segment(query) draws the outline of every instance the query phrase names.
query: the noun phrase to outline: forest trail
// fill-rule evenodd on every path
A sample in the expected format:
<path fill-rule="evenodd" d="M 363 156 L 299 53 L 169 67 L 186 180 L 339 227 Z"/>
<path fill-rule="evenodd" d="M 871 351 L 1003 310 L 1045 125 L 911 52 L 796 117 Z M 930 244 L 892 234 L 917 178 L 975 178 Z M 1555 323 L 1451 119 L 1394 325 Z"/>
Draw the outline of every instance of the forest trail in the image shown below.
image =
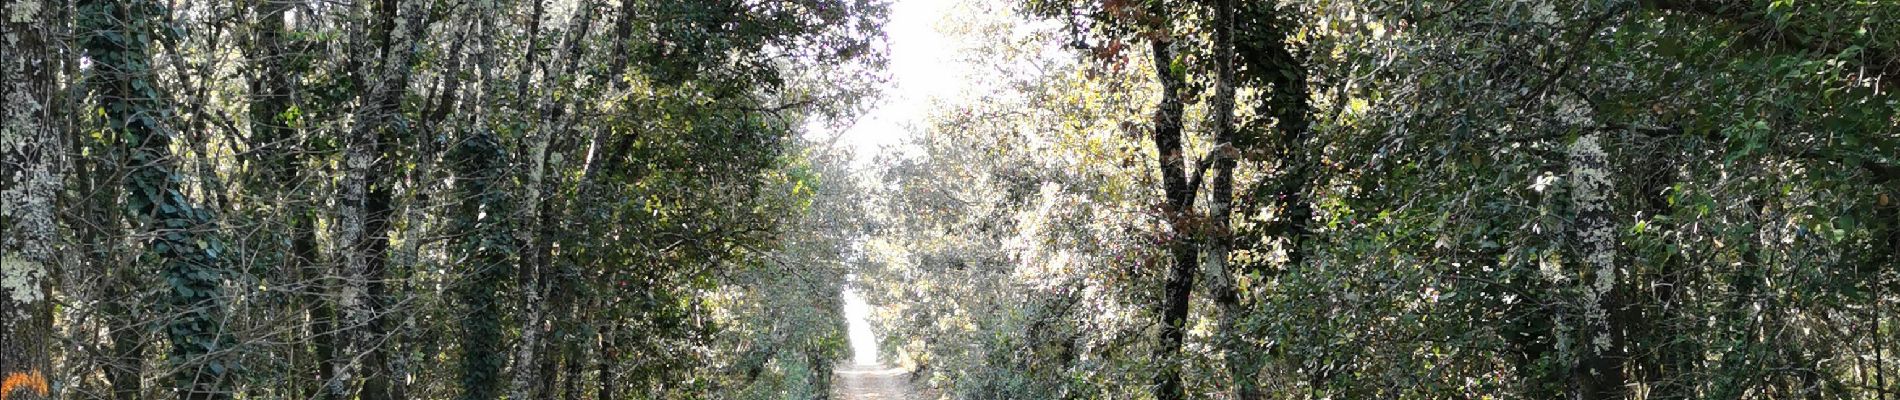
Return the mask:
<path fill-rule="evenodd" d="M 875 365 L 852 364 L 851 368 L 837 371 L 833 386 L 834 397 L 843 400 L 905 400 L 920 399 L 912 389 L 902 368 L 885 366 L 881 364 Z"/>

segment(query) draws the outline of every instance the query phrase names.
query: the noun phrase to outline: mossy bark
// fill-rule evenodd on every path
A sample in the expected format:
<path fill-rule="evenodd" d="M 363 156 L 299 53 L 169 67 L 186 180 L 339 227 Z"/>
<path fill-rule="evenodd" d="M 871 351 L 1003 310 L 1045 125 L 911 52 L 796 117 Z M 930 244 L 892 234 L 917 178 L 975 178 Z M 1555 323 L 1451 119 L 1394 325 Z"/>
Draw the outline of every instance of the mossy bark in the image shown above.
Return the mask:
<path fill-rule="evenodd" d="M 57 70 L 43 19 L 50 10 L 33 0 L 9 0 L 0 5 L 0 53 L 7 54 L 0 63 L 0 119 L 0 215 L 0 396 L 12 400 L 52 399 L 49 382 L 52 327 L 51 275 L 57 265 L 54 250 L 58 238 L 55 217 L 55 201 L 61 188 L 60 172 L 64 155 L 59 134 L 50 127 L 52 72 Z"/>

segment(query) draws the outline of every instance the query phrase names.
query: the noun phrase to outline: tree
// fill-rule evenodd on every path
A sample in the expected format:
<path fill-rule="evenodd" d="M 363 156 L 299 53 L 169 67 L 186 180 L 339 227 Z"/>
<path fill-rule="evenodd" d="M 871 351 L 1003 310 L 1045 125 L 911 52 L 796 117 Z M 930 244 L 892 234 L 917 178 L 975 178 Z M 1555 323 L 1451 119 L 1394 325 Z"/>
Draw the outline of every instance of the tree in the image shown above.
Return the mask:
<path fill-rule="evenodd" d="M 293 394 L 306 398 L 337 394 L 331 390 L 336 366 L 335 307 L 323 294 L 328 266 L 319 251 L 318 207 L 312 204 L 327 198 L 308 189 L 319 186 L 325 177 L 310 170 L 311 161 L 322 158 L 305 153 L 318 142 L 308 130 L 311 120 L 306 116 L 316 105 L 301 98 L 306 95 L 298 77 L 311 73 L 310 57 L 305 48 L 308 42 L 300 37 L 313 23 L 305 22 L 302 27 L 291 26 L 285 21 L 292 15 L 293 1 L 263 0 L 246 3 L 256 22 L 247 56 L 257 67 L 249 79 L 250 158 L 245 161 L 250 180 L 242 186 L 254 193 L 252 199 L 263 204 L 258 220 L 280 233 L 265 242 L 278 244 L 267 259 L 275 261 L 283 274 L 274 276 L 306 288 L 289 309 L 309 333 L 295 342 L 299 354 L 292 358 L 302 362 L 288 368 L 315 378 L 298 384 Z"/>
<path fill-rule="evenodd" d="M 0 165 L 5 172 L 0 174 L 0 379 L 0 396 L 23 400 L 52 399 L 48 377 L 52 370 L 51 358 L 54 341 L 52 276 L 60 261 L 55 252 L 60 239 L 55 212 L 62 185 L 66 153 L 60 135 L 51 122 L 60 110 L 52 95 L 56 67 L 49 25 L 44 24 L 51 12 L 36 4 L 8 2 L 2 5 L 7 11 L 0 21 L 4 31 L 0 51 L 8 55 L 0 67 L 6 78 L 0 81 Z"/>
<path fill-rule="evenodd" d="M 460 298 L 468 308 L 461 333 L 468 339 L 463 343 L 462 369 L 463 399 L 493 399 L 499 395 L 501 371 L 506 359 L 500 343 L 503 336 L 497 294 L 512 262 L 513 242 L 501 217 L 508 203 L 503 191 L 496 189 L 501 178 L 499 169 L 505 156 L 489 130 L 476 130 L 462 140 L 451 157 L 454 163 L 462 200 L 457 209 L 457 228 L 460 233 L 459 250 L 470 281 L 462 286 Z"/>
<path fill-rule="evenodd" d="M 890 240 L 882 242 L 880 283 L 927 288 L 879 294 L 900 350 L 956 397 L 1127 397 L 1129 387 L 1095 383 L 1128 373 L 1163 378 L 1140 389 L 1161 397 L 1192 393 L 1246 393 L 1248 386 L 1300 388 L 1262 396 L 1444 398 L 1578 396 L 1582 398 L 1847 397 L 1885 391 L 1890 360 L 1890 279 L 1871 269 L 1888 263 L 1885 192 L 1891 192 L 1893 107 L 1878 78 L 1891 74 L 1885 24 L 1897 9 L 1869 4 L 1824 7 L 1740 2 L 1452 2 L 1447 1 L 1247 2 L 1226 23 L 1217 3 L 1021 1 L 1033 25 L 1010 27 L 1027 42 L 1080 49 L 1059 63 L 1011 59 L 1017 47 L 978 41 L 971 53 L 1005 66 L 976 65 L 1045 81 L 977 91 L 978 106 L 945 101 L 913 160 L 886 170 Z M 1113 325 L 1046 310 L 1039 285 L 1057 265 L 999 243 L 1033 243 L 1042 250 L 1089 228 L 997 219 L 1042 203 L 1020 195 L 1041 184 L 1113 191 L 1115 179 L 1067 181 L 1053 177 L 1106 165 L 1128 169 L 1164 199 L 1154 203 L 1098 196 L 1068 207 L 1095 210 L 1143 205 L 1161 223 L 1132 229 L 1164 239 L 1137 243 L 1159 254 L 1081 270 L 1103 286 L 1068 304 L 1097 305 L 1133 298 L 1155 314 L 1105 308 L 1109 319 L 1149 320 L 1161 339 L 1136 362 Z M 1222 117 L 1221 65 L 1235 62 L 1236 116 Z M 1180 303 L 1183 325 L 1182 350 L 1171 350 L 1169 310 Z M 1180 241 L 1192 242 L 1198 270 L 1179 271 Z M 1165 124 L 1175 115 L 1209 118 L 1205 131 Z M 981 19 L 951 20 L 953 30 L 983 37 Z M 1090 334 L 1050 337 L 1047 326 L 1088 325 Z M 1134 158 L 1125 154 L 1136 134 L 1157 151 Z M 1087 258 L 1120 254 L 1106 243 L 1069 256 Z M 1221 28 L 1233 23 L 1235 54 L 1225 57 Z M 1235 123 L 1230 150 L 1224 148 L 1219 121 Z M 1217 195 L 1230 167 L 1237 195 Z M 1040 351 L 1049 343 L 1076 343 L 1075 351 Z M 1148 83 L 1126 84 L 1131 73 L 1149 74 Z M 1024 172 L 1024 164 L 1064 173 Z M 1196 201 L 1175 201 L 1184 186 Z M 1201 285 L 1179 283 L 1201 273 Z"/>
<path fill-rule="evenodd" d="M 948 398 L 1277 398 L 1884 399 L 1896 392 L 1895 324 L 1900 108 L 1893 93 L 1900 8 L 1891 2 L 1442 0 L 989 0 L 954 3 L 934 26 L 951 39 L 938 79 L 968 82 L 922 109 L 908 142 L 876 157 L 855 158 L 831 138 L 887 91 L 884 52 L 908 36 L 884 32 L 882 0 L 218 2 L 6 0 L 0 13 L 0 371 L 0 398 L 436 398 L 825 398 L 843 348 L 843 288 L 874 302 L 887 360 L 910 371 L 912 383 Z"/>
<path fill-rule="evenodd" d="M 410 85 L 412 52 L 426 25 L 420 5 L 410 1 L 385 1 L 374 5 L 374 19 L 369 28 L 369 43 L 360 47 L 370 52 L 352 55 L 361 66 L 357 76 L 368 77 L 367 90 L 360 93 L 354 124 L 345 140 L 343 159 L 344 171 L 337 215 L 338 236 L 344 266 L 339 275 L 344 280 L 338 300 L 344 319 L 338 334 L 346 349 L 340 356 L 349 358 L 334 361 L 330 397 L 339 398 L 353 392 L 358 379 L 362 379 L 362 396 L 367 399 L 386 399 L 402 397 L 392 389 L 395 377 L 390 364 L 389 346 L 383 344 L 390 330 L 387 318 L 390 236 L 393 206 L 392 153 L 385 149 L 385 141 L 405 136 L 410 122 L 403 117 L 402 100 Z M 363 367 L 358 374 L 358 353 Z"/>
<path fill-rule="evenodd" d="M 189 201 L 169 149 L 177 135 L 168 119 L 174 114 L 152 80 L 149 42 L 168 33 L 159 26 L 154 15 L 164 12 L 160 5 L 144 2 L 85 2 L 77 4 L 79 24 L 86 33 L 84 49 L 97 65 L 92 87 L 109 131 L 129 149 L 125 159 L 128 172 L 123 181 L 127 213 L 138 223 L 137 237 L 146 244 L 148 262 L 154 263 L 168 286 L 162 310 L 167 317 L 163 327 L 171 344 L 170 357 L 177 371 L 174 386 L 183 399 L 221 399 L 231 397 L 228 373 L 237 367 L 215 356 L 231 344 L 222 327 L 226 299 L 223 295 L 223 247 L 209 211 Z"/>

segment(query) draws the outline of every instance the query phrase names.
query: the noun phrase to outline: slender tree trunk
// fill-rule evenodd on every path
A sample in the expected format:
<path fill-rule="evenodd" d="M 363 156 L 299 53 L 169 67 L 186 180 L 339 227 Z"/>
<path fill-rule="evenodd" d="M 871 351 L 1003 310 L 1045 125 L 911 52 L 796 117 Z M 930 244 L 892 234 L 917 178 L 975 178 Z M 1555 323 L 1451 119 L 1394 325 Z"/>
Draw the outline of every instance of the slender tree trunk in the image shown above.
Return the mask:
<path fill-rule="evenodd" d="M 1241 304 L 1236 273 L 1231 270 L 1228 256 L 1231 250 L 1231 221 L 1233 207 L 1234 171 L 1238 164 L 1234 118 L 1235 97 L 1234 20 L 1235 8 L 1232 0 L 1216 0 L 1212 2 L 1213 60 L 1215 67 L 1214 95 L 1210 100 L 1209 125 L 1213 131 L 1215 149 L 1209 153 L 1212 177 L 1208 200 L 1208 233 L 1201 239 L 1204 246 L 1201 262 L 1206 266 L 1202 270 L 1208 274 L 1211 296 L 1219 311 L 1216 330 L 1218 345 L 1226 362 L 1233 398 L 1245 400 L 1257 399 L 1260 395 L 1252 376 L 1254 368 L 1251 358 L 1252 353 L 1237 328 L 1238 319 L 1247 312 Z"/>
<path fill-rule="evenodd" d="M 71 280 L 76 276 L 99 277 L 99 318 L 95 321 L 86 321 L 87 329 L 108 328 L 98 357 L 91 358 L 93 369 L 106 380 L 111 400 L 136 400 L 141 393 L 143 330 L 111 328 L 135 326 L 139 319 L 130 304 L 139 304 L 137 293 L 126 289 L 139 286 L 138 273 L 130 268 L 133 263 L 123 260 L 125 252 L 117 235 L 127 232 L 113 186 L 122 166 L 122 152 L 110 144 L 111 138 L 79 134 L 76 129 L 68 127 L 64 129 L 66 146 L 75 150 L 70 154 L 88 154 L 90 157 L 73 157 L 69 194 L 74 195 L 68 201 L 76 205 L 74 212 L 62 213 L 64 224 L 74 230 L 76 252 L 83 254 L 72 270 L 64 274 Z M 66 102 L 67 107 L 79 107 Z"/>
<path fill-rule="evenodd" d="M 1683 255 L 1670 250 L 1649 261 L 1652 270 L 1644 281 L 1655 282 L 1642 290 L 1653 303 L 1631 308 L 1636 315 L 1627 319 L 1649 323 L 1631 326 L 1631 337 L 1624 339 L 1634 349 L 1655 349 L 1632 354 L 1631 370 L 1642 370 L 1641 378 L 1650 389 L 1648 396 L 1654 399 L 1692 399 L 1697 381 L 1693 377 L 1702 352 L 1690 329 L 1684 326 L 1684 303 L 1681 299 L 1683 285 L 1687 284 L 1691 272 L 1685 264 Z M 1675 221 L 1686 220 L 1674 214 L 1674 207 L 1669 200 L 1669 190 L 1678 180 L 1673 153 L 1650 154 L 1644 169 L 1666 176 L 1659 179 L 1651 179 L 1643 184 L 1645 214 L 1672 217 L 1649 220 L 1656 232 L 1676 231 Z"/>
<path fill-rule="evenodd" d="M 1887 250 L 1876 257 L 1884 258 L 1884 261 L 1875 263 L 1885 265 L 1875 270 L 1873 280 L 1874 292 L 1872 312 L 1872 327 L 1874 351 L 1874 374 L 1877 391 L 1876 397 L 1885 400 L 1897 391 L 1890 386 L 1887 372 L 1887 348 L 1895 339 L 1890 335 L 1882 335 L 1882 321 L 1886 316 L 1885 299 L 1891 294 L 1892 286 L 1900 283 L 1900 277 L 1889 277 L 1888 275 L 1900 273 L 1900 190 L 1893 190 L 1897 185 L 1888 180 L 1888 193 L 1882 193 L 1876 214 L 1889 224 L 1886 234 Z M 1895 328 L 1887 327 L 1890 332 Z M 1889 284 L 1889 278 L 1895 281 Z"/>
<path fill-rule="evenodd" d="M 50 284 L 57 256 L 54 251 L 58 235 L 55 217 L 55 201 L 60 193 L 65 153 L 58 130 L 53 129 L 51 117 L 57 110 L 51 100 L 54 87 L 52 76 L 57 66 L 45 27 L 50 9 L 16 7 L 15 1 L 0 2 L 0 52 L 8 55 L 0 60 L 0 172 L 0 198 L 0 396 L 12 400 L 49 400 L 53 395 L 48 377 L 53 372 L 50 361 L 53 326 Z"/>
<path fill-rule="evenodd" d="M 508 358 L 502 339 L 506 331 L 501 325 L 502 301 L 497 297 L 514 266 L 517 241 L 508 222 L 513 211 L 506 208 L 512 204 L 506 194 L 503 168 L 508 165 L 508 156 L 494 131 L 489 116 L 478 108 L 494 101 L 498 80 L 494 73 L 494 52 L 498 47 L 495 39 L 497 6 L 493 0 L 478 3 L 479 10 L 475 60 L 481 91 L 468 114 L 469 122 L 458 139 L 456 148 L 449 158 L 454 171 L 459 203 L 454 215 L 458 240 L 458 260 L 462 260 L 465 281 L 458 290 L 458 297 L 465 308 L 461 323 L 463 336 L 461 366 L 462 400 L 494 400 L 507 388 L 503 368 Z"/>
<path fill-rule="evenodd" d="M 614 368 L 619 356 L 618 337 L 620 325 L 615 313 L 603 313 L 606 315 L 590 315 L 585 318 L 592 327 L 589 338 L 594 351 L 587 353 L 593 357 L 573 360 L 570 375 L 577 377 L 585 362 L 592 361 L 596 374 L 596 400 L 612 400 L 617 392 L 618 384 Z M 605 155 L 594 154 L 606 133 L 601 129 L 593 129 L 587 141 L 588 155 L 583 162 L 575 193 L 580 202 L 569 210 L 576 213 L 595 207 L 589 203 L 596 197 L 594 192 L 599 171 L 611 164 Z M 622 2 L 614 20 L 611 39 L 612 50 L 607 54 L 627 54 L 631 45 L 637 2 Z M 628 57 L 612 57 L 603 78 L 611 83 L 609 92 L 616 92 L 626 87 L 630 82 L 622 77 L 628 66 Z M 605 301 L 599 292 L 588 292 L 590 296 L 573 302 L 578 305 L 601 306 Z M 579 397 L 577 383 L 573 388 L 569 395 Z M 606 277 L 596 275 L 597 282 L 605 282 Z M 573 213 L 563 221 L 575 221 Z M 621 140 L 633 140 L 631 133 Z M 580 278 L 577 270 L 574 277 Z"/>
<path fill-rule="evenodd" d="M 1680 299 L 1684 276 L 1688 273 L 1679 254 L 1666 254 L 1663 259 L 1656 262 L 1660 268 L 1652 292 L 1657 303 L 1654 308 L 1658 310 L 1655 316 L 1641 319 L 1653 323 L 1653 341 L 1658 342 L 1651 367 L 1652 375 L 1649 384 L 1652 388 L 1650 397 L 1658 399 L 1692 399 L 1697 382 L 1694 378 L 1701 354 L 1700 344 L 1681 325 L 1684 304 Z"/>
<path fill-rule="evenodd" d="M 1771 313 L 1762 302 L 1762 292 L 1769 266 L 1763 261 L 1758 238 L 1751 237 L 1749 241 L 1738 245 L 1741 260 L 1729 284 L 1729 297 L 1722 303 L 1722 310 L 1726 312 L 1721 320 L 1728 326 L 1725 332 L 1728 336 L 1717 336 L 1736 344 L 1726 350 L 1726 354 L 1716 372 L 1708 398 L 1739 399 L 1763 378 L 1767 362 L 1766 347 L 1762 342 L 1766 313 Z M 1761 211 L 1763 207 L 1761 199 L 1754 199 L 1748 203 L 1753 211 Z"/>
<path fill-rule="evenodd" d="M 583 395 L 583 389 L 581 385 L 589 348 L 593 340 L 585 340 L 593 337 L 591 328 L 583 335 L 570 335 L 570 339 L 565 342 L 569 352 L 563 357 L 564 377 L 561 382 L 563 386 L 563 400 L 580 400 Z"/>
<path fill-rule="evenodd" d="M 291 0 L 257 0 L 250 3 L 257 21 L 253 29 L 252 63 L 258 69 L 250 83 L 251 95 L 250 109 L 253 156 L 254 180 L 247 185 L 277 206 L 272 217 L 286 220 L 284 235 L 288 235 L 289 249 L 278 248 L 285 276 L 301 284 L 321 282 L 326 274 L 319 260 L 314 211 L 310 206 L 311 201 L 301 185 L 317 181 L 306 176 L 299 167 L 305 161 L 297 154 L 305 147 L 290 115 L 296 85 L 292 77 L 305 72 L 287 66 L 287 59 L 296 55 L 284 36 L 289 33 L 285 21 L 292 4 Z M 301 398 L 318 398 L 325 393 L 325 383 L 333 380 L 335 345 L 331 332 L 334 328 L 334 311 L 318 289 L 301 290 L 305 294 L 297 300 L 307 325 L 305 329 L 314 348 L 309 354 L 297 356 L 293 370 L 317 378 L 297 390 Z M 307 350 L 304 346 L 298 346 L 299 354 Z"/>
<path fill-rule="evenodd" d="M 573 217 L 565 210 L 556 208 L 559 180 L 548 177 L 548 171 L 564 167 L 558 164 L 550 165 L 549 154 L 571 154 L 573 146 L 566 116 L 567 105 L 550 92 L 536 106 L 540 119 L 534 144 L 535 164 L 529 187 L 538 197 L 530 203 L 534 208 L 533 240 L 529 241 L 536 286 L 535 296 L 526 297 L 531 300 L 546 300 L 529 304 L 531 315 L 539 324 L 523 328 L 546 328 L 552 330 L 542 335 L 554 336 L 540 342 L 538 366 L 522 365 L 519 369 L 536 369 L 531 376 L 517 375 L 517 394 L 533 398 L 546 398 L 552 396 L 561 354 L 572 355 L 564 350 L 574 338 L 571 305 L 578 281 L 577 273 L 570 262 L 557 262 L 552 251 L 561 222 Z M 592 1 L 582 1 L 569 19 L 569 34 L 563 38 L 563 52 L 555 55 L 564 64 L 558 72 L 544 72 L 544 82 L 561 82 L 578 72 L 586 36 L 592 27 L 595 11 Z M 524 381 L 528 381 L 534 387 L 523 389 Z M 529 356 L 517 360 L 531 360 L 537 357 Z M 566 160 L 581 158 L 569 156 L 561 159 Z M 530 50 L 530 65 L 535 54 Z"/>
<path fill-rule="evenodd" d="M 617 345 L 618 326 L 616 322 L 609 321 L 607 330 L 600 335 L 601 346 L 596 361 L 598 386 L 596 400 L 614 400 L 618 384 L 613 368 L 617 359 L 619 349 Z"/>
<path fill-rule="evenodd" d="M 504 333 L 499 315 L 501 308 L 496 297 L 507 274 L 513 242 L 502 219 L 505 214 L 500 212 L 506 200 L 499 189 L 502 178 L 500 168 L 506 155 L 491 131 L 476 127 L 469 137 L 465 138 L 453 158 L 457 173 L 456 178 L 461 200 L 456 216 L 459 226 L 460 246 L 468 276 L 460 297 L 468 309 L 462 320 L 463 330 L 462 383 L 464 400 L 493 400 L 500 394 L 502 376 L 501 371 L 506 359 L 500 338 Z"/>
<path fill-rule="evenodd" d="M 550 196 L 553 180 L 547 178 L 549 152 L 553 137 L 549 121 L 544 117 L 530 130 L 531 134 L 521 142 L 528 147 L 520 152 L 526 154 L 530 167 L 525 184 L 519 191 L 526 194 L 521 203 L 523 210 L 516 237 L 526 251 L 516 272 L 518 287 L 521 292 L 523 314 L 520 341 L 517 345 L 509 397 L 514 399 L 538 398 L 535 387 L 543 370 L 537 357 L 546 357 L 543 340 L 548 332 L 546 289 L 548 263 L 552 247 L 548 239 L 551 235 L 543 228 L 550 215 L 545 203 Z M 530 39 L 517 78 L 517 93 L 527 94 L 537 68 L 537 50 L 533 43 L 539 39 L 544 0 L 530 0 L 532 4 L 526 36 Z M 514 106 L 519 118 L 527 118 L 530 101 L 524 94 Z M 546 109 L 535 102 L 538 112 Z"/>
<path fill-rule="evenodd" d="M 1617 261 L 1617 229 L 1612 217 L 1610 197 L 1614 190 L 1608 162 L 1608 155 L 1601 147 L 1600 134 L 1590 132 L 1571 145 L 1569 163 L 1572 186 L 1572 205 L 1576 214 L 1571 232 L 1575 257 L 1583 268 L 1580 275 L 1583 297 L 1579 301 L 1581 308 L 1581 331 L 1573 355 L 1579 359 L 1573 373 L 1578 385 L 1577 396 L 1583 400 L 1620 399 L 1626 395 L 1626 379 L 1623 367 L 1622 335 L 1616 328 L 1613 314 L 1621 310 L 1617 285 L 1621 273 Z"/>
<path fill-rule="evenodd" d="M 127 261 L 118 236 L 127 230 L 113 190 L 109 188 L 121 165 L 122 153 L 105 141 L 73 135 L 70 147 L 86 149 L 96 156 L 75 158 L 77 193 L 84 193 L 84 211 L 72 216 L 67 225 L 75 228 L 86 253 L 84 273 L 103 277 L 102 282 L 99 323 L 110 329 L 106 336 L 109 343 L 98 372 L 105 377 L 113 400 L 136 400 L 142 397 L 143 356 L 146 340 L 146 330 L 134 328 L 142 318 L 131 304 L 141 304 L 142 296 L 134 289 L 142 284 L 140 274 L 131 267 L 134 263 Z"/>
<path fill-rule="evenodd" d="M 87 146 L 113 154 L 106 160 L 85 160 L 89 179 L 84 180 L 84 189 L 93 193 L 87 200 L 91 219 L 75 225 L 83 228 L 81 239 L 92 247 L 90 262 L 95 264 L 90 270 L 106 278 L 102 291 L 101 321 L 109 330 L 110 348 L 101 367 L 114 400 L 137 400 L 143 398 L 144 353 L 147 343 L 146 330 L 135 328 L 143 318 L 135 304 L 142 304 L 143 297 L 136 288 L 144 282 L 117 244 L 119 232 L 128 231 L 118 213 L 113 211 L 117 206 L 117 201 L 107 184 L 110 176 L 117 176 L 110 169 L 119 167 L 122 156 L 109 149 L 103 141 L 93 141 Z"/>
<path fill-rule="evenodd" d="M 1195 188 L 1190 186 L 1184 162 L 1182 123 L 1184 108 L 1181 98 L 1184 77 L 1172 67 L 1177 61 L 1170 41 L 1166 39 L 1166 28 L 1158 28 L 1163 32 L 1150 41 L 1156 76 L 1162 87 L 1161 99 L 1153 117 L 1151 139 L 1158 153 L 1165 197 L 1162 209 L 1174 236 L 1167 241 L 1170 264 L 1160 310 L 1162 320 L 1153 362 L 1159 368 L 1154 383 L 1154 395 L 1159 400 L 1177 400 L 1185 397 L 1179 356 L 1185 334 L 1184 330 L 1197 267 L 1193 236 L 1196 232 L 1191 215 Z M 1165 15 L 1165 10 L 1155 10 L 1154 15 Z"/>
<path fill-rule="evenodd" d="M 147 341 L 143 330 L 137 328 L 139 318 L 130 305 L 134 295 L 124 288 L 138 280 L 125 278 L 123 274 L 115 274 L 116 278 L 103 293 L 109 300 L 102 310 L 107 316 L 105 323 L 112 328 L 110 334 L 112 346 L 104 372 L 110 385 L 114 400 L 137 400 L 143 398 L 144 355 Z"/>
<path fill-rule="evenodd" d="M 368 90 L 361 96 L 355 124 L 345 141 L 344 170 L 337 225 L 344 269 L 341 274 L 345 281 L 340 299 L 344 324 L 338 331 L 340 342 L 352 348 L 342 352 L 334 363 L 332 395 L 347 395 L 361 381 L 360 398 L 367 400 L 385 400 L 393 398 L 391 391 L 392 371 L 388 338 L 388 260 L 394 179 L 389 179 L 394 163 L 385 143 L 408 134 L 408 124 L 401 122 L 401 103 L 410 81 L 413 44 L 424 32 L 423 11 L 415 1 L 383 0 L 377 3 L 375 15 L 376 26 L 371 33 L 374 63 L 365 75 L 372 79 Z"/>

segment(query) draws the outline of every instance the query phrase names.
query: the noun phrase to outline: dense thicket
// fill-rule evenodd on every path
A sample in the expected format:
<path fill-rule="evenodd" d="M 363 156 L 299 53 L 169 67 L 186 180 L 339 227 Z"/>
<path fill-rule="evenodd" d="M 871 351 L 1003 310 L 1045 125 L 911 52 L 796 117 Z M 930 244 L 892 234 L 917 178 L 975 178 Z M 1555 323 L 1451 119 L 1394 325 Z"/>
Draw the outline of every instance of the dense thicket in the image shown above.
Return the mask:
<path fill-rule="evenodd" d="M 1631 399 L 1738 398 L 1882 399 L 1900 396 L 1896 293 L 1900 286 L 1900 185 L 1900 100 L 1892 89 L 1900 37 L 1900 3 L 1725 0 L 1537 1 L 1421 1 L 1029 0 L 964 3 L 956 20 L 974 80 L 998 82 L 934 111 L 912 153 L 881 166 L 880 230 L 867 245 L 876 264 L 864 279 L 894 351 L 929 384 L 956 398 L 1531 398 Z"/>
<path fill-rule="evenodd" d="M 715 1 L 391 0 L 344 2 L 265 0 L 184 2 L 11 0 L 4 2 L 4 113 L 4 297 L 0 297 L 0 398 L 602 399 L 766 397 L 784 392 L 821 397 L 844 340 L 839 294 L 860 226 L 847 154 L 803 138 L 806 130 L 853 115 L 879 79 L 884 4 L 863 0 Z"/>
<path fill-rule="evenodd" d="M 874 0 L 0 0 L 0 324 L 0 399 L 528 399 L 827 398 L 845 346 L 842 287 L 874 302 L 885 354 L 931 395 L 969 399 L 1464 399 L 1900 399 L 1900 95 L 1900 2 L 1751 0 L 972 0 L 955 2 L 937 28 L 963 43 L 938 72 L 970 83 L 932 106 L 910 140 L 864 165 L 815 130 L 838 130 L 870 106 L 883 78 L 885 2 Z"/>

